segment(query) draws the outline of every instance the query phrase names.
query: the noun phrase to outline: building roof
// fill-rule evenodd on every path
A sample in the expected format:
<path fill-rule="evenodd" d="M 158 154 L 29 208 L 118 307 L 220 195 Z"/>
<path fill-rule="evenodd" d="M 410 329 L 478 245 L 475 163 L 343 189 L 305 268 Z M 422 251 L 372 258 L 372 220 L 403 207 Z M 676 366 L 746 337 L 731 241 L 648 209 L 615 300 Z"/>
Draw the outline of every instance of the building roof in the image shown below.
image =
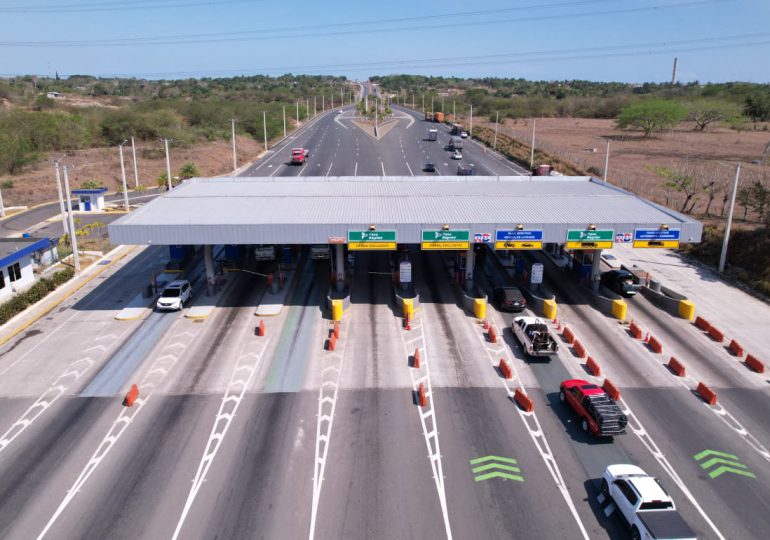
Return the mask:
<path fill-rule="evenodd" d="M 71 190 L 71 193 L 77 195 L 85 195 L 90 194 L 90 195 L 106 193 L 109 190 L 105 187 L 99 187 L 101 188 L 85 189 L 75 189 Z"/>
<path fill-rule="evenodd" d="M 468 229 L 473 234 L 513 228 L 518 224 L 543 231 L 545 242 L 564 242 L 567 229 L 584 229 L 593 224 L 599 229 L 613 229 L 616 233 L 633 232 L 635 228 L 657 228 L 664 223 L 672 229 L 681 229 L 682 242 L 700 242 L 702 228 L 699 222 L 611 185 L 589 177 L 439 177 L 327 177 L 257 178 L 239 177 L 196 179 L 189 181 L 109 225 L 111 242 L 119 244 L 226 244 L 326 243 L 331 236 L 345 236 L 348 230 L 364 230 L 374 223 L 378 229 L 397 229 L 400 243 L 420 243 L 421 229 L 436 229 L 447 223 L 451 229 Z"/>
<path fill-rule="evenodd" d="M 26 255 L 39 251 L 50 248 L 52 241 L 48 238 L 2 238 L 0 241 L 0 268 L 6 267 L 18 261 Z"/>

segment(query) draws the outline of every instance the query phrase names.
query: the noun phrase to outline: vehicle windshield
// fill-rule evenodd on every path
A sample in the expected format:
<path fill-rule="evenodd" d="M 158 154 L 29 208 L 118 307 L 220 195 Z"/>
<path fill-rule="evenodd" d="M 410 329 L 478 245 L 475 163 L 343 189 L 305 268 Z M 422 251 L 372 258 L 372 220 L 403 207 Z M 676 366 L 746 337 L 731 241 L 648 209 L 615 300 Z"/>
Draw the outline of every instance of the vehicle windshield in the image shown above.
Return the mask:
<path fill-rule="evenodd" d="M 582 385 L 581 388 L 581 389 L 586 390 L 595 390 L 600 388 L 596 385 L 590 384 L 586 385 Z"/>
<path fill-rule="evenodd" d="M 650 501 L 648 502 L 643 502 L 640 506 L 640 510 L 659 510 L 668 509 L 673 507 L 672 501 Z"/>
<path fill-rule="evenodd" d="M 170 287 L 165 289 L 162 294 L 162 297 L 167 298 L 172 298 L 179 297 L 180 295 L 181 289 L 177 287 L 173 287 L 173 288 Z"/>

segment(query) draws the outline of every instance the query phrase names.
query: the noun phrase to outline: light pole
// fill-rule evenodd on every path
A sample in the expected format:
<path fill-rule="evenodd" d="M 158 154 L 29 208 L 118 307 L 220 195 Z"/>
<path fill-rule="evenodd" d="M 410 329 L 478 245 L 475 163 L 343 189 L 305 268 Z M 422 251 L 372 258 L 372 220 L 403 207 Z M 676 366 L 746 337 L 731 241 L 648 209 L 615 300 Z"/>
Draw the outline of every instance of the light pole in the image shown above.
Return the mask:
<path fill-rule="evenodd" d="M 286 113 L 285 104 L 283 107 L 283 127 L 284 137 L 285 139 L 287 134 L 286 129 Z"/>
<path fill-rule="evenodd" d="M 607 183 L 608 173 L 609 151 L 610 149 L 610 142 L 611 141 L 607 140 L 605 158 L 604 170 L 603 177 L 603 181 Z"/>
<path fill-rule="evenodd" d="M 66 154 L 57 160 L 54 160 L 56 177 L 56 182 L 59 199 L 59 203 L 62 222 L 63 234 L 68 234 L 68 227 L 67 216 L 65 210 L 65 204 L 63 195 L 62 184 L 60 173 L 60 163 L 66 156 Z"/>
<path fill-rule="evenodd" d="M 0 217 L 5 217 L 6 214 L 4 205 L 2 197 L 2 193 L 0 189 Z"/>
<path fill-rule="evenodd" d="M 740 174 L 741 167 L 739 162 L 736 167 L 736 172 L 732 192 L 726 227 L 723 242 L 718 271 L 723 274 L 725 266 L 732 221 L 737 190 Z"/>
<path fill-rule="evenodd" d="M 317 96 L 314 96 L 314 118 L 317 114 Z"/>
<path fill-rule="evenodd" d="M 132 155 L 134 171 L 135 181 L 135 187 L 138 188 L 139 184 L 138 166 L 136 156 L 136 149 L 133 135 L 131 138 L 132 150 Z"/>
<path fill-rule="evenodd" d="M 126 212 L 130 211 L 129 210 L 129 200 L 127 190 L 126 175 L 124 161 L 123 151 L 123 147 L 129 140 L 124 140 L 119 146 L 119 150 L 121 171 L 122 183 L 124 199 L 124 204 Z"/>
<path fill-rule="evenodd" d="M 264 145 L 266 152 L 268 149 L 267 133 L 266 124 L 266 111 L 263 110 L 263 127 L 264 141 Z"/>
<path fill-rule="evenodd" d="M 325 95 L 322 94 L 322 113 L 325 112 Z"/>
<path fill-rule="evenodd" d="M 67 195 L 66 199 L 68 214 L 68 225 L 70 233 L 69 235 L 72 249 L 73 257 L 74 272 L 77 274 L 80 270 L 80 266 L 74 222 L 73 217 L 71 197 Z M 68 177 L 68 166 L 63 166 L 65 191 L 68 195 L 70 191 Z"/>
<path fill-rule="evenodd" d="M 236 147 L 235 124 L 235 118 L 231 118 L 231 133 L 232 145 L 233 167 L 233 172 L 237 171 L 237 158 Z"/>
<path fill-rule="evenodd" d="M 423 93 L 422 98 L 422 108 L 424 114 L 425 112 L 425 97 Z"/>
<path fill-rule="evenodd" d="M 297 101 L 296 104 L 296 114 L 297 126 L 298 128 L 300 124 L 299 109 L 299 101 Z"/>
<path fill-rule="evenodd" d="M 473 112 L 472 103 L 470 106 L 470 119 L 469 130 L 469 134 L 472 138 L 473 126 Z"/>
<path fill-rule="evenodd" d="M 456 103 L 453 99 L 453 121 L 456 122 L 457 122 L 456 115 Z"/>
<path fill-rule="evenodd" d="M 306 98 L 306 120 L 309 119 L 309 98 Z"/>
<path fill-rule="evenodd" d="M 166 166 L 167 178 L 168 190 L 170 191 L 172 188 L 171 169 L 170 165 L 169 148 L 169 143 L 173 140 L 164 137 L 163 141 L 164 141 L 166 161 Z"/>
<path fill-rule="evenodd" d="M 444 110 L 444 98 L 442 95 L 441 100 L 441 111 L 443 114 Z"/>
<path fill-rule="evenodd" d="M 536 126 L 536 119 L 533 119 L 532 139 L 531 142 L 530 165 L 530 166 L 531 171 L 534 167 L 534 156 L 535 148 Z"/>
<path fill-rule="evenodd" d="M 499 111 L 497 111 L 496 114 L 495 130 L 494 137 L 493 150 L 497 151 L 496 150 L 496 146 L 498 130 L 499 122 Z"/>
<path fill-rule="evenodd" d="M 432 95 L 431 97 L 431 114 L 435 116 L 434 102 L 434 98 Z"/>

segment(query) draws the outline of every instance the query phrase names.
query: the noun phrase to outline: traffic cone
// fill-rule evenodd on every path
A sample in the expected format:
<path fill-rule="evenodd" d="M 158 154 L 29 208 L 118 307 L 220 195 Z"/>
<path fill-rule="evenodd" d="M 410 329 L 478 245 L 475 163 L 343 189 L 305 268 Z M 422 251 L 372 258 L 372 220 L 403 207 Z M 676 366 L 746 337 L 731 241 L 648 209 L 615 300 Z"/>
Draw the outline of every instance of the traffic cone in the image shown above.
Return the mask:
<path fill-rule="evenodd" d="M 420 357 L 419 348 L 416 348 L 415 351 L 413 358 L 413 367 L 417 369 L 421 368 L 420 367 Z"/>

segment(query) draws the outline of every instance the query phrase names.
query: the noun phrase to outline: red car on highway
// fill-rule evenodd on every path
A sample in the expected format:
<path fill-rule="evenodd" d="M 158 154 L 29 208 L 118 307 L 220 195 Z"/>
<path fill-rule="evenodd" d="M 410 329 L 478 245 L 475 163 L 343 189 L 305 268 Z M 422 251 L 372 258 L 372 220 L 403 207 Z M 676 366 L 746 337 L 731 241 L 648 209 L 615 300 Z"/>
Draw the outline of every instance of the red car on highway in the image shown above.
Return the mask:
<path fill-rule="evenodd" d="M 628 421 L 626 416 L 617 404 L 600 386 L 588 382 L 584 380 L 573 379 L 563 381 L 560 386 L 559 398 L 578 413 L 583 431 L 598 436 L 611 436 L 625 433 L 625 429 Z"/>

